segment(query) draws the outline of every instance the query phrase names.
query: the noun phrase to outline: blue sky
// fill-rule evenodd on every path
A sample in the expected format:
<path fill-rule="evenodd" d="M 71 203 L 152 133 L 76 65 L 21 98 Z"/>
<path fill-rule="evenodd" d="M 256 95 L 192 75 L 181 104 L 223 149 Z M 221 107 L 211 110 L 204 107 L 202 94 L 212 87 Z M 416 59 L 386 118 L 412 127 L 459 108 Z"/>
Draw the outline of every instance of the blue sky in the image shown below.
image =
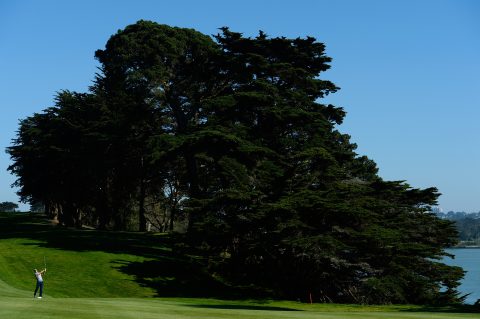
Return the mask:
<path fill-rule="evenodd" d="M 218 28 L 224 26 L 253 37 L 261 29 L 271 36 L 299 37 L 313 36 L 327 45 L 327 55 L 333 58 L 332 68 L 321 76 L 336 83 L 342 89 L 324 101 L 346 108 L 347 116 L 340 130 L 352 136 L 352 141 L 358 144 L 358 154 L 368 156 L 378 164 L 381 176 L 387 180 L 405 180 L 413 187 L 437 187 L 442 194 L 438 203 L 443 210 L 474 212 L 480 211 L 480 17 L 480 0 L 418 0 L 362 1 L 358 0 L 234 1 L 106 1 L 92 0 L 72 1 L 28 1 L 0 0 L 0 189 L 0 201 L 19 202 L 14 189 L 9 187 L 16 179 L 6 171 L 11 159 L 3 151 L 15 136 L 19 120 L 52 105 L 55 92 L 64 89 L 85 92 L 93 79 L 98 66 L 94 58 L 94 51 L 103 47 L 110 36 L 127 25 L 142 19 L 175 26 L 192 28 L 209 35 L 216 34 Z"/>

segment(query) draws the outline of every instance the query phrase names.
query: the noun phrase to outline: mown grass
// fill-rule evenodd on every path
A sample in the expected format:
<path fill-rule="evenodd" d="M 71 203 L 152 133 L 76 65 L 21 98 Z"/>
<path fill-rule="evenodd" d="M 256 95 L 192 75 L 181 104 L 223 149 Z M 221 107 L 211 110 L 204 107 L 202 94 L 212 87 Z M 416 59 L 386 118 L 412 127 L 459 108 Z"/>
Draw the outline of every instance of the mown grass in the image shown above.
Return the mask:
<path fill-rule="evenodd" d="M 319 319 L 359 318 L 370 319 L 384 318 L 389 319 L 412 318 L 422 319 L 426 318 L 435 319 L 448 318 L 452 319 L 471 318 L 480 318 L 479 314 L 469 313 L 439 312 L 424 312 L 421 308 L 408 306 L 394 307 L 379 307 L 332 305 L 308 305 L 291 302 L 270 302 L 260 303 L 245 301 L 238 301 L 232 302 L 221 300 L 193 299 L 119 298 L 45 298 L 41 300 L 29 298 L 0 298 L 0 317 L 12 319 L 43 318 L 55 319 L 59 318 L 80 319 L 103 318 L 139 318 L 148 319 L 152 318 L 179 319 L 201 318 L 218 319 L 222 318 L 243 319 L 268 319 Z"/>
<path fill-rule="evenodd" d="M 161 235 L 120 232 L 103 232 L 91 230 L 75 230 L 52 226 L 42 216 L 23 214 L 0 214 L 0 318 L 22 319 L 27 318 L 172 318 L 178 319 L 197 318 L 289 318 L 297 319 L 324 318 L 480 318 L 473 308 L 461 307 L 432 308 L 415 306 L 370 306 L 323 304 L 308 304 L 286 301 L 256 300 L 245 300 L 239 291 L 232 291 L 202 271 L 194 259 L 180 258 L 172 253 L 170 238 Z M 45 294 L 42 300 L 32 298 L 35 281 L 32 269 L 44 267 L 44 255 L 46 259 L 48 271 L 45 277 Z"/>

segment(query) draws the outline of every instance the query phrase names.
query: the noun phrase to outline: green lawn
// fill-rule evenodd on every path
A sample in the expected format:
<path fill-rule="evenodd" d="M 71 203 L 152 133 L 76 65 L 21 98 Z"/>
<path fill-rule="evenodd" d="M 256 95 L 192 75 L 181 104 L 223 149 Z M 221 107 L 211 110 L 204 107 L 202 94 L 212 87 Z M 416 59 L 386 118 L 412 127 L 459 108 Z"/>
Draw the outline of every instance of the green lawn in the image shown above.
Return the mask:
<path fill-rule="evenodd" d="M 12 319 L 35 318 L 173 318 L 177 319 L 198 318 L 385 318 L 480 318 L 480 314 L 471 312 L 469 308 L 427 308 L 415 306 L 367 306 L 324 304 L 306 304 L 284 301 L 242 300 L 240 292 L 234 292 L 213 279 L 196 266 L 194 259 L 176 259 L 170 248 L 169 238 L 161 235 L 143 234 L 123 232 L 118 233 L 87 230 L 68 230 L 52 226 L 39 215 L 0 214 L 0 318 Z M 32 298 L 35 281 L 32 270 L 43 267 L 45 255 L 48 271 L 45 277 L 45 292 L 43 300 Z"/>
<path fill-rule="evenodd" d="M 195 299 L 115 298 L 55 298 L 47 297 L 42 300 L 22 297 L 6 297 L 0 299 L 0 318 L 19 319 L 42 318 L 67 318 L 71 319 L 94 318 L 145 318 L 163 318 L 168 319 L 207 318 L 211 319 L 220 318 L 279 318 L 303 319 L 318 318 L 363 318 L 367 319 L 382 318 L 388 319 L 405 318 L 428 318 L 432 319 L 441 318 L 480 318 L 480 314 L 468 313 L 436 312 L 424 312 L 421 308 L 404 306 L 400 307 L 373 307 L 330 305 L 307 305 L 291 302 L 273 302 L 257 303 L 245 301 L 231 301 Z"/>

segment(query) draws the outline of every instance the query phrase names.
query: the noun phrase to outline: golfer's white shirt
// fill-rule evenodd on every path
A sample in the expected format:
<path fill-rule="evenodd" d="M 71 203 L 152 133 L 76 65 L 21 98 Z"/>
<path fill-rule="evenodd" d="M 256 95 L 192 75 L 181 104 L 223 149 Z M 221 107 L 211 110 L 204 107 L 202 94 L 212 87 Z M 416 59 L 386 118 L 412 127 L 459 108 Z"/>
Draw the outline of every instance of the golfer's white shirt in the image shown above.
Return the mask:
<path fill-rule="evenodd" d="M 35 276 L 36 276 L 38 282 L 43 282 L 43 280 L 42 276 L 40 272 L 35 272 Z"/>

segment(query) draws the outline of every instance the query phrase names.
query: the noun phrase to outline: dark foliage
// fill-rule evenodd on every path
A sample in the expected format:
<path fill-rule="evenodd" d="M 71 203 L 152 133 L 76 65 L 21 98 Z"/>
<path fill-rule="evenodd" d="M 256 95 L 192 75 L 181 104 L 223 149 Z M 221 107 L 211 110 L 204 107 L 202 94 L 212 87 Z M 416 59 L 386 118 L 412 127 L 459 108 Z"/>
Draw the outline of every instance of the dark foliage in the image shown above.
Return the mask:
<path fill-rule="evenodd" d="M 0 203 L 0 212 L 14 212 L 17 208 L 18 210 L 18 204 L 12 202 L 6 201 Z"/>

